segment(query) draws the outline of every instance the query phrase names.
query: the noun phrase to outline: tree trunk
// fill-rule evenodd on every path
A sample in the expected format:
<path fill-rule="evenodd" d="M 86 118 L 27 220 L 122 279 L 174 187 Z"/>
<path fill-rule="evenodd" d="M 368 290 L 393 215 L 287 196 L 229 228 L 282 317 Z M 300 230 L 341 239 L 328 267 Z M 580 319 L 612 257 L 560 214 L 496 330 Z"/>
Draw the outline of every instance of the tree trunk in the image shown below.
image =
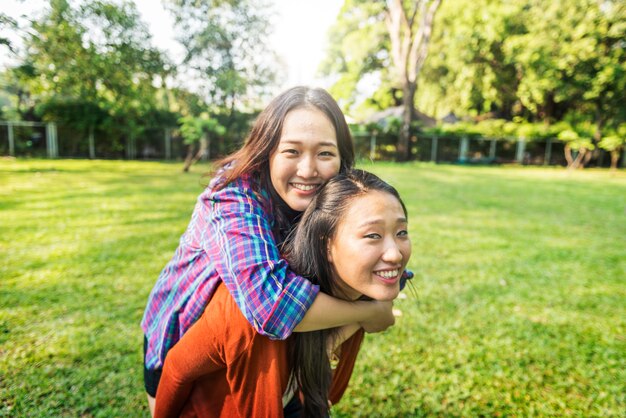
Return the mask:
<path fill-rule="evenodd" d="M 398 83 L 402 85 L 403 95 L 403 121 L 396 149 L 396 161 L 408 161 L 411 157 L 410 125 L 414 114 L 414 99 L 417 87 L 417 80 L 428 53 L 428 47 L 432 33 L 434 17 L 435 13 L 439 7 L 441 0 L 418 0 L 409 4 L 400 0 L 391 0 L 386 2 L 387 10 L 385 20 L 391 44 L 390 53 Z M 404 6 L 412 7 L 407 11 Z"/>
<path fill-rule="evenodd" d="M 617 150 L 613 150 L 610 152 L 611 158 L 611 164 L 610 169 L 611 171 L 615 171 L 617 170 L 617 166 L 619 159 L 620 156 L 619 149 L 615 149 Z"/>
<path fill-rule="evenodd" d="M 205 158 L 208 154 L 209 141 L 207 134 L 200 139 L 200 146 L 198 152 L 193 157 L 193 150 L 195 147 L 192 143 L 189 147 L 187 156 L 185 160 L 185 164 L 183 170 L 184 172 L 188 172 L 190 167 L 202 158 Z"/>
<path fill-rule="evenodd" d="M 183 172 L 188 172 L 190 167 L 193 163 L 193 159 L 195 147 L 195 143 L 192 143 L 188 145 L 188 147 L 187 154 L 185 160 L 183 170 Z"/>
<path fill-rule="evenodd" d="M 567 163 L 567 167 L 570 168 L 571 167 L 573 163 L 573 159 L 571 149 L 571 148 L 567 142 L 564 148 L 564 155 Z"/>
<path fill-rule="evenodd" d="M 414 108 L 413 104 L 416 91 L 416 83 L 407 81 L 403 87 L 403 118 L 396 153 L 396 161 L 409 161 L 411 158 L 411 124 L 414 114 Z"/>
<path fill-rule="evenodd" d="M 579 152 L 575 159 L 572 160 L 571 152 L 566 145 L 566 159 L 568 159 L 568 169 L 578 169 L 578 168 L 582 169 L 589 160 L 591 155 L 586 148 L 580 148 Z M 569 160 L 567 156 L 567 152 L 571 153 L 569 154 Z"/>
<path fill-rule="evenodd" d="M 593 156 L 593 152 L 589 152 L 591 151 L 585 149 L 585 153 L 582 159 L 580 166 L 581 169 L 585 167 L 589 162 Z"/>

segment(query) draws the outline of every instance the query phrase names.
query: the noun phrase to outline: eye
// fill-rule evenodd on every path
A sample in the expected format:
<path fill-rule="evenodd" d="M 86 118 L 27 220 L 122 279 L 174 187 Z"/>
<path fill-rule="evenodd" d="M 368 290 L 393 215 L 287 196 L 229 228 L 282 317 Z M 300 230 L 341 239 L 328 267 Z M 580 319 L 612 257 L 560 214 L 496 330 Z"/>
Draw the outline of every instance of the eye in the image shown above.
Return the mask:
<path fill-rule="evenodd" d="M 335 157 L 336 155 L 336 154 L 330 151 L 323 151 L 318 155 L 325 157 Z"/>
<path fill-rule="evenodd" d="M 397 233 L 397 236 L 402 237 L 407 237 L 408 235 L 408 231 L 406 230 L 402 230 Z"/>
<path fill-rule="evenodd" d="M 298 155 L 298 151 L 295 149 L 285 149 L 281 151 L 283 152 L 282 153 L 293 155 Z"/>
<path fill-rule="evenodd" d="M 364 236 L 365 238 L 372 239 L 380 239 L 381 237 L 381 235 L 376 233 L 372 233 Z"/>

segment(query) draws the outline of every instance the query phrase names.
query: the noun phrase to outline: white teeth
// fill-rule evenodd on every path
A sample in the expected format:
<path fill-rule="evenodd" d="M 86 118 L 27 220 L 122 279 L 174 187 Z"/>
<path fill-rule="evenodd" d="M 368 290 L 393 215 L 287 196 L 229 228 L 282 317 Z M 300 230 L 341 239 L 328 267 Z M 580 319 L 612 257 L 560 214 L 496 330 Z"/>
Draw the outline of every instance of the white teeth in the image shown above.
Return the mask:
<path fill-rule="evenodd" d="M 382 271 L 376 272 L 376 274 L 384 278 L 392 278 L 397 276 L 398 274 L 398 270 L 392 270 L 390 271 Z"/>
<path fill-rule="evenodd" d="M 318 186 L 314 184 L 304 184 L 292 183 L 292 185 L 293 187 L 303 191 L 309 191 L 314 189 Z"/>

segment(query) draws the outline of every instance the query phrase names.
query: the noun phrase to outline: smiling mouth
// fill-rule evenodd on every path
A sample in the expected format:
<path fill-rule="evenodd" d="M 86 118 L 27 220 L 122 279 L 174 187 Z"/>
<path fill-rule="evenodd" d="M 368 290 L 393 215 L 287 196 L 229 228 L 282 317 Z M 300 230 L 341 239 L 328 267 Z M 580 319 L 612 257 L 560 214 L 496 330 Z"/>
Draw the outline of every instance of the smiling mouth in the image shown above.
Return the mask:
<path fill-rule="evenodd" d="M 399 269 L 396 269 L 392 270 L 387 270 L 375 271 L 374 274 L 384 281 L 389 283 L 393 283 L 397 280 L 399 273 Z"/>
<path fill-rule="evenodd" d="M 310 184 L 294 183 L 290 183 L 292 187 L 301 191 L 307 192 L 310 191 L 317 189 L 319 186 L 319 184 Z"/>

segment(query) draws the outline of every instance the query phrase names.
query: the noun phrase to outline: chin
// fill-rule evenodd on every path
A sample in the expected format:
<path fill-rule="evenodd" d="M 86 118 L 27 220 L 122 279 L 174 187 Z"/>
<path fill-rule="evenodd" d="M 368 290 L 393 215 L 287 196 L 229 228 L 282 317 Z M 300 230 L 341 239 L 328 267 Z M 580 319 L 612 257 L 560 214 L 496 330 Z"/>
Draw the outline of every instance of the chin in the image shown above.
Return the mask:
<path fill-rule="evenodd" d="M 294 201 L 290 202 L 287 202 L 287 204 L 292 210 L 296 211 L 301 212 L 305 211 L 308 206 L 311 202 L 312 201 Z"/>
<path fill-rule="evenodd" d="M 372 296 L 369 296 L 373 299 L 379 301 L 390 301 L 395 300 L 398 296 L 400 291 L 399 288 L 398 289 L 392 290 L 388 290 L 381 292 L 374 292 Z"/>

